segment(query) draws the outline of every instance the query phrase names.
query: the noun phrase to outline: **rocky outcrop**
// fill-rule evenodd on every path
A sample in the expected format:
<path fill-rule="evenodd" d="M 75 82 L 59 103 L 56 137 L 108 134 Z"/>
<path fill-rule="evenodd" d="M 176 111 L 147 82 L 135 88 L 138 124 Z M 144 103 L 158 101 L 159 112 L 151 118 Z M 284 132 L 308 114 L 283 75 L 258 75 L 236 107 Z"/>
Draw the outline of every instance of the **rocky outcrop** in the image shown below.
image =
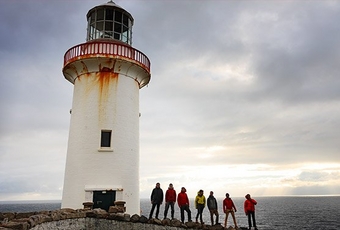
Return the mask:
<path fill-rule="evenodd" d="M 64 230 L 110 230 L 115 229 L 122 230 L 120 229 L 143 230 L 161 230 L 204 229 L 220 230 L 224 229 L 220 224 L 212 226 L 192 222 L 182 223 L 176 219 L 171 220 L 169 219 L 160 220 L 156 219 L 148 219 L 144 216 L 140 216 L 136 214 L 131 216 L 128 214 L 118 212 L 114 213 L 107 212 L 101 209 L 80 209 L 76 210 L 70 209 L 62 209 L 54 211 L 33 212 L 23 213 L 0 213 L 0 230 L 10 229 L 27 230 L 49 230 L 53 229 Z M 233 230 L 233 228 L 228 228 L 228 230 Z M 241 229 L 248 229 L 246 228 L 238 228 Z"/>

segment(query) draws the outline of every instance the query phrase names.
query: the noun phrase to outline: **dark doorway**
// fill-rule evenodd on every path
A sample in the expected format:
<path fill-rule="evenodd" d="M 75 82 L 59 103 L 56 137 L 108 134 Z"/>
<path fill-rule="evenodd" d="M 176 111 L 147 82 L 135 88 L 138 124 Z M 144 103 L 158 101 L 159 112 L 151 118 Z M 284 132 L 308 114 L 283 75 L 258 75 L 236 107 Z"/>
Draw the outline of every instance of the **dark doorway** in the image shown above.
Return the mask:
<path fill-rule="evenodd" d="M 113 206 L 114 204 L 116 193 L 116 191 L 94 191 L 93 194 L 93 204 L 94 202 L 93 208 L 100 208 L 105 210 L 108 211 L 110 206 Z"/>

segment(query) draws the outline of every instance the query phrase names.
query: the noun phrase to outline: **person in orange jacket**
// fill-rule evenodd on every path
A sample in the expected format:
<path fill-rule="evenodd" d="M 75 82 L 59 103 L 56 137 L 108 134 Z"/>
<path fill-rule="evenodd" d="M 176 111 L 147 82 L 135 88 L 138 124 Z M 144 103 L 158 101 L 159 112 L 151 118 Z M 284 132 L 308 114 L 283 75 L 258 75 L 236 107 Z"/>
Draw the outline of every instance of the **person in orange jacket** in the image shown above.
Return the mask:
<path fill-rule="evenodd" d="M 244 203 L 244 209 L 246 216 L 247 214 L 248 219 L 249 229 L 253 228 L 252 227 L 251 219 L 252 217 L 253 225 L 255 228 L 255 230 L 258 230 L 256 225 L 255 216 L 255 206 L 257 203 L 257 201 L 251 198 L 250 194 L 247 194 L 245 197 L 246 199 Z"/>
<path fill-rule="evenodd" d="M 223 201 L 223 210 L 226 215 L 224 225 L 225 229 L 227 226 L 227 220 L 230 212 L 233 219 L 235 227 L 236 230 L 238 227 L 236 222 L 235 213 L 233 213 L 237 211 L 237 210 L 231 198 L 230 198 L 228 193 L 226 193 L 226 197 Z"/>

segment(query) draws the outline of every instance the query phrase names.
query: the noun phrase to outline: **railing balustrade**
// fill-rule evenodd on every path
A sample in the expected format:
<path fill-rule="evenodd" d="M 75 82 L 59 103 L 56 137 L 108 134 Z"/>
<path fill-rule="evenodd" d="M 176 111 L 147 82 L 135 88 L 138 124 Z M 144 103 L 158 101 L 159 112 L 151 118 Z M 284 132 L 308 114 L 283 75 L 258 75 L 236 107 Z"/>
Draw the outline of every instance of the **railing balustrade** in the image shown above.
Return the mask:
<path fill-rule="evenodd" d="M 64 58 L 64 66 L 66 65 L 75 59 L 77 59 L 83 56 L 92 55 L 115 55 L 124 57 L 137 62 L 143 66 L 150 72 L 150 62 L 147 56 L 143 53 L 129 46 L 123 44 L 101 41 L 93 41 L 91 42 L 85 43 L 77 45 L 71 48 L 65 53 Z"/>

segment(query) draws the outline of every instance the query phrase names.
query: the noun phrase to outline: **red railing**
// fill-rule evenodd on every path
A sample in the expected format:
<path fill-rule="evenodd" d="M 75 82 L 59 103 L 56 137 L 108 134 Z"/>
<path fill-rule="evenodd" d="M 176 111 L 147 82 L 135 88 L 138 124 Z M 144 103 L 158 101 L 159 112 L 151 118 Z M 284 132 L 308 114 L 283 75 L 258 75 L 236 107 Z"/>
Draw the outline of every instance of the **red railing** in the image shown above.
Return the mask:
<path fill-rule="evenodd" d="M 147 56 L 141 52 L 127 45 L 116 43 L 104 41 L 94 41 L 77 45 L 71 48 L 65 53 L 64 58 L 64 67 L 69 63 L 82 57 L 86 57 L 86 56 L 90 57 L 99 55 L 108 56 L 119 56 L 124 57 L 137 62 L 143 66 L 150 72 L 150 62 Z"/>

